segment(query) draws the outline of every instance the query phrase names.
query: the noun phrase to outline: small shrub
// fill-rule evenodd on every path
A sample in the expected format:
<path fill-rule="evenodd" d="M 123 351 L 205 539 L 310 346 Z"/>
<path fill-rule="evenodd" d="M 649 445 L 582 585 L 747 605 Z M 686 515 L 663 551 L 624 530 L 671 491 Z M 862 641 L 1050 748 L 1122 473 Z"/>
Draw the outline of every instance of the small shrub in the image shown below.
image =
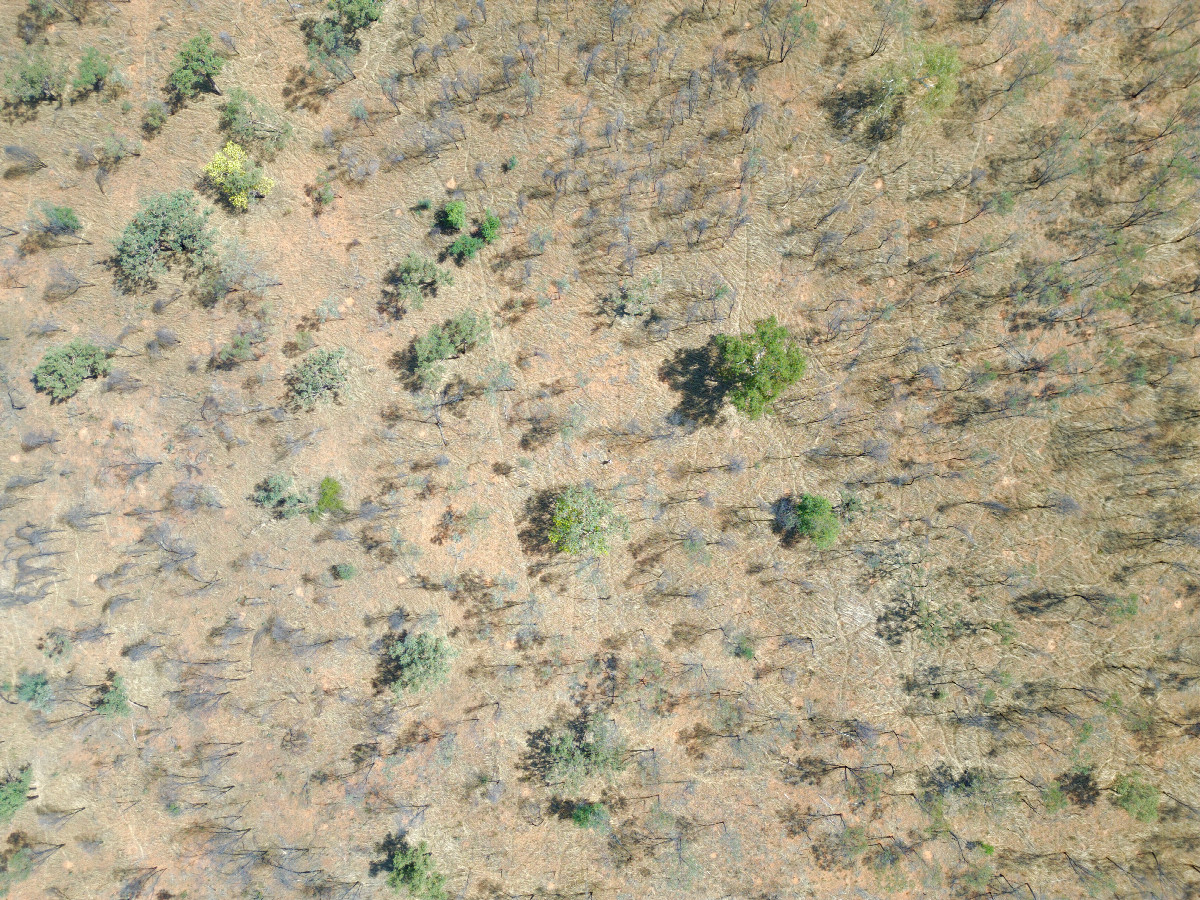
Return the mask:
<path fill-rule="evenodd" d="M 495 242 L 500 236 L 502 229 L 502 221 L 489 209 L 485 214 L 479 225 L 479 235 L 485 244 L 490 244 Z"/>
<path fill-rule="evenodd" d="M 220 74 L 226 60 L 212 48 L 212 35 L 205 30 L 186 41 L 177 54 L 174 67 L 168 78 L 168 91 L 177 102 L 193 98 L 204 89 L 216 92 L 215 77 Z"/>
<path fill-rule="evenodd" d="M 293 479 L 288 476 L 276 474 L 269 476 L 257 485 L 251 496 L 251 501 L 279 518 L 287 519 L 311 510 L 312 504 L 308 496 L 292 491 Z"/>
<path fill-rule="evenodd" d="M 149 136 L 156 134 L 165 124 L 169 118 L 170 112 L 166 104 L 159 101 L 150 101 L 145 108 L 142 120 L 142 130 Z"/>
<path fill-rule="evenodd" d="M 102 90 L 113 71 L 111 57 L 101 53 L 94 47 L 87 47 L 81 58 L 77 74 L 72 83 L 72 87 L 81 94 Z"/>
<path fill-rule="evenodd" d="M 220 107 L 219 127 L 237 144 L 248 147 L 256 147 L 265 152 L 273 152 L 282 149 L 292 137 L 292 126 L 283 120 L 268 106 L 241 88 L 233 88 L 228 94 Z"/>
<path fill-rule="evenodd" d="M 101 686 L 93 703 L 93 709 L 104 718 L 114 718 L 126 715 L 130 712 L 127 692 L 124 686 L 124 680 L 122 676 L 110 673 L 107 682 Z"/>
<path fill-rule="evenodd" d="M 445 680 L 449 672 L 453 651 L 441 637 L 432 637 L 428 634 L 407 632 L 388 646 L 385 664 L 385 681 L 398 694 L 421 691 Z"/>
<path fill-rule="evenodd" d="M 111 367 L 107 352 L 96 346 L 81 340 L 75 340 L 68 344 L 49 351 L 32 373 L 37 390 L 49 393 L 54 402 L 68 399 L 76 394 L 85 379 L 107 375 Z"/>
<path fill-rule="evenodd" d="M 737 636 L 730 646 L 730 653 L 737 658 L 747 661 L 752 661 L 755 657 L 755 647 L 753 639 L 749 635 L 743 634 Z"/>
<path fill-rule="evenodd" d="M 7 896 L 9 888 L 27 878 L 32 871 L 34 862 L 33 852 L 26 846 L 17 846 L 15 840 L 18 836 L 14 834 L 9 839 L 9 848 L 0 854 L 0 897 Z"/>
<path fill-rule="evenodd" d="M 456 232 L 462 231 L 467 225 L 466 207 L 464 201 L 449 201 L 443 205 L 437 216 L 438 225 L 444 230 Z"/>
<path fill-rule="evenodd" d="M 347 32 L 351 34 L 373 23 L 379 19 L 382 13 L 382 0 L 329 0 L 328 7 L 336 16 L 341 27 Z"/>
<path fill-rule="evenodd" d="M 406 843 L 396 850 L 391 860 L 391 870 L 387 880 L 388 885 L 398 892 L 403 889 L 417 900 L 447 900 L 445 889 L 445 876 L 437 872 L 425 842 L 421 842 L 415 846 L 411 846 Z"/>
<path fill-rule="evenodd" d="M 53 693 L 47 675 L 43 673 L 32 673 L 23 671 L 18 674 L 16 684 L 6 685 L 6 690 L 13 690 L 16 694 L 18 701 L 25 703 L 35 710 L 44 712 L 49 710 L 53 702 Z"/>
<path fill-rule="evenodd" d="M 14 773 L 8 773 L 0 778 L 0 825 L 7 824 L 25 804 L 32 785 L 33 775 L 30 765 L 24 765 Z"/>
<path fill-rule="evenodd" d="M 484 245 L 483 240 L 473 235 L 460 235 L 447 249 L 446 254 L 454 259 L 460 265 L 475 257 Z"/>
<path fill-rule="evenodd" d="M 1151 824 L 1159 819 L 1160 792 L 1156 787 L 1148 783 L 1138 774 L 1118 776 L 1113 786 L 1116 804 L 1122 808 L 1137 821 Z"/>
<path fill-rule="evenodd" d="M 343 487 L 334 477 L 326 476 L 320 483 L 318 490 L 318 497 L 309 515 L 310 521 L 315 522 L 327 514 L 345 512 L 345 507 L 342 497 Z"/>
<path fill-rule="evenodd" d="M 432 261 L 411 253 L 386 275 L 384 281 L 384 307 L 398 316 L 409 309 L 422 309 L 426 297 L 436 294 L 438 287 L 453 285 L 453 276 L 439 267 Z"/>
<path fill-rule="evenodd" d="M 42 210 L 42 217 L 36 226 L 37 230 L 43 234 L 55 237 L 69 236 L 74 238 L 82 229 L 82 225 L 72 207 L 43 205 Z"/>
<path fill-rule="evenodd" d="M 721 360 L 716 374 L 726 385 L 731 403 L 752 419 L 757 419 L 770 410 L 770 404 L 779 394 L 803 375 L 807 361 L 795 344 L 790 334 L 773 316 L 755 323 L 753 331 L 739 335 L 719 335 L 713 338 Z"/>
<path fill-rule="evenodd" d="M 41 102 L 48 102 L 61 98 L 68 77 L 66 67 L 54 63 L 42 54 L 33 54 L 17 62 L 16 67 L 5 75 L 5 101 L 12 106 L 33 106 Z"/>
<path fill-rule="evenodd" d="M 571 791 L 588 778 L 614 774 L 624 768 L 624 745 L 618 740 L 613 727 L 595 719 L 581 722 L 572 722 L 553 729 L 544 735 L 544 744 L 540 749 L 542 776 L 548 785 L 560 785 Z"/>
<path fill-rule="evenodd" d="M 204 170 L 205 178 L 233 208 L 246 211 L 252 199 L 266 197 L 274 185 L 273 180 L 265 176 L 260 167 L 253 162 L 242 147 L 233 141 L 228 141 L 222 150 L 218 151 Z"/>
<path fill-rule="evenodd" d="M 600 802 L 583 802 L 575 805 L 571 813 L 571 820 L 578 826 L 583 828 L 596 829 L 606 827 L 609 821 L 609 814 L 607 808 Z"/>
<path fill-rule="evenodd" d="M 338 563 L 331 566 L 331 573 L 336 580 L 341 581 L 348 581 L 354 578 L 358 574 L 358 570 L 353 564 L 345 563 Z"/>
<path fill-rule="evenodd" d="M 826 549 L 835 543 L 840 531 L 840 524 L 830 501 L 823 497 L 809 494 L 802 494 L 798 501 L 790 497 L 781 498 L 776 507 L 776 526 L 788 539 L 807 538 L 819 549 Z"/>
<path fill-rule="evenodd" d="M 190 191 L 182 190 L 167 194 L 159 194 L 147 201 L 126 228 L 115 246 L 114 264 L 120 280 L 129 288 L 149 287 L 172 265 L 179 264 L 190 270 L 198 270 L 206 260 L 214 243 L 214 235 L 207 226 L 207 212 L 197 210 L 195 195 Z"/>
<path fill-rule="evenodd" d="M 414 371 L 421 383 L 428 385 L 440 378 L 441 371 L 439 363 L 459 356 L 473 348 L 487 339 L 488 327 L 486 320 L 479 318 L 472 312 L 466 311 L 440 325 L 432 326 L 428 332 L 417 339 L 414 344 Z"/>
<path fill-rule="evenodd" d="M 348 379 L 344 361 L 345 349 L 329 350 L 319 349 L 311 352 L 288 374 L 288 383 L 293 400 L 299 406 L 306 409 L 311 409 L 320 402 L 327 402 L 335 398 Z"/>
<path fill-rule="evenodd" d="M 555 500 L 548 540 L 558 551 L 571 554 L 590 553 L 603 555 L 609 552 L 612 536 L 627 534 L 627 520 L 617 512 L 610 501 L 598 495 L 593 488 L 572 486 L 563 491 Z"/>
<path fill-rule="evenodd" d="M 518 157 L 512 154 L 503 164 L 503 168 L 505 172 L 512 172 L 518 167 L 519 163 Z"/>

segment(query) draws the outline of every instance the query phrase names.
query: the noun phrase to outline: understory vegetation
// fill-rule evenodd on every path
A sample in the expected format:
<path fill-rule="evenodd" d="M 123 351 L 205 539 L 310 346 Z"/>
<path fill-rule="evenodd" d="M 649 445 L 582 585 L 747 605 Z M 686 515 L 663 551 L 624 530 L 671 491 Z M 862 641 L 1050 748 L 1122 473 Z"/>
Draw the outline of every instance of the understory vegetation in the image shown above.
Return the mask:
<path fill-rule="evenodd" d="M 296 900 L 714 900 L 1200 898 L 1200 321 L 1200 4 L 1191 0 L 685 0 L 672 4 L 610 0 L 203 0 L 11 0 L 0 5 L 0 660 L 0 898 Z"/>

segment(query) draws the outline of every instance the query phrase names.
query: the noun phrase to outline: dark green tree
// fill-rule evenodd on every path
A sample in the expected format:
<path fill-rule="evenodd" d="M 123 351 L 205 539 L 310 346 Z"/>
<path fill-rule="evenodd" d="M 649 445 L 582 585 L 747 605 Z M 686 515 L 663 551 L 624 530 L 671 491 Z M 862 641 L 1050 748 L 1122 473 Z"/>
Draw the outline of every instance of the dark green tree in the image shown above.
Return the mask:
<path fill-rule="evenodd" d="M 406 632 L 387 646 L 382 679 L 399 695 L 423 690 L 445 680 L 449 672 L 453 652 L 443 638 L 421 633 Z"/>
<path fill-rule="evenodd" d="M 287 381 L 293 401 L 303 409 L 311 409 L 320 402 L 327 402 L 335 398 L 348 379 L 344 361 L 345 349 L 328 350 L 319 349 L 311 352 L 288 373 Z"/>
<path fill-rule="evenodd" d="M 800 379 L 806 369 L 806 360 L 788 331 L 773 316 L 755 323 L 753 331 L 739 335 L 719 335 L 713 338 L 720 357 L 716 375 L 725 384 L 731 403 L 752 419 L 757 419 L 770 410 L 770 405 L 786 388 Z"/>
<path fill-rule="evenodd" d="M 447 900 L 445 889 L 445 876 L 437 871 L 425 842 L 412 847 L 406 841 L 395 852 L 391 861 L 391 870 L 387 879 L 388 885 L 397 891 L 405 890 L 417 900 Z"/>

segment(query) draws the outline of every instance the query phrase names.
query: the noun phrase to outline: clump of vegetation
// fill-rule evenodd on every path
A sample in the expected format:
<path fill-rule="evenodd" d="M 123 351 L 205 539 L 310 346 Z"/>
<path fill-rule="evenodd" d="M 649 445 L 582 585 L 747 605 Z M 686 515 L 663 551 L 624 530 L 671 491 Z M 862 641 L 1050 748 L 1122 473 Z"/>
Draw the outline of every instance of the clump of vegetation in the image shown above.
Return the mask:
<path fill-rule="evenodd" d="M 49 393 L 53 401 L 63 401 L 75 395 L 85 379 L 100 377 L 109 373 L 111 367 L 108 352 L 83 340 L 74 340 L 68 344 L 49 351 L 32 373 L 37 390 Z"/>
<path fill-rule="evenodd" d="M 806 369 L 806 360 L 787 330 L 772 317 L 755 322 L 753 331 L 739 335 L 719 335 L 713 338 L 720 357 L 716 374 L 726 387 L 728 397 L 735 407 L 752 419 L 757 419 L 770 410 L 772 402 L 788 387 L 800 379 Z"/>
<path fill-rule="evenodd" d="M 41 219 L 34 224 L 34 229 L 37 233 L 45 238 L 52 238 L 69 237 L 78 238 L 83 226 L 72 207 L 43 205 L 41 209 Z"/>
<path fill-rule="evenodd" d="M 609 821 L 609 813 L 603 803 L 587 801 L 575 804 L 571 812 L 571 820 L 579 827 L 591 829 L 597 829 L 606 827 Z"/>
<path fill-rule="evenodd" d="M 464 201 L 447 201 L 439 211 L 437 217 L 437 223 L 444 231 L 459 232 L 466 228 L 467 223 L 466 206 Z"/>
<path fill-rule="evenodd" d="M 414 847 L 405 843 L 396 850 L 391 860 L 390 871 L 387 881 L 388 885 L 397 891 L 406 890 L 415 900 L 446 900 L 445 877 L 436 870 L 425 842 L 421 842 Z"/>
<path fill-rule="evenodd" d="M 628 525 L 626 518 L 616 512 L 612 502 L 601 496 L 590 486 L 572 486 L 563 491 L 555 499 L 548 539 L 552 546 L 558 551 L 571 554 L 590 553 L 599 555 L 608 554 L 613 537 L 627 535 Z"/>
<path fill-rule="evenodd" d="M 598 719 L 589 718 L 560 725 L 536 736 L 534 744 L 535 766 L 547 784 L 572 790 L 587 779 L 615 774 L 624 768 L 625 748 L 611 725 Z"/>
<path fill-rule="evenodd" d="M 224 147 L 216 153 L 204 170 L 205 178 L 233 208 L 246 211 L 252 199 L 266 197 L 274 185 L 274 181 L 266 176 L 241 146 L 229 140 Z"/>
<path fill-rule="evenodd" d="M 166 124 L 170 115 L 169 107 L 160 101 L 150 101 L 145 107 L 142 120 L 142 128 L 148 137 L 153 136 Z"/>
<path fill-rule="evenodd" d="M 39 103 L 60 99 L 67 83 L 68 75 L 66 67 L 56 64 L 41 53 L 29 55 L 18 61 L 13 69 L 5 75 L 5 102 L 11 106 L 34 106 Z"/>
<path fill-rule="evenodd" d="M 344 359 L 345 349 L 328 350 L 319 349 L 311 352 L 288 375 L 287 380 L 293 401 L 303 409 L 312 409 L 319 403 L 332 401 L 348 380 Z"/>
<path fill-rule="evenodd" d="M 447 255 L 453 257 L 459 265 L 475 257 L 484 245 L 483 240 L 473 235 L 460 235 L 446 250 Z"/>
<path fill-rule="evenodd" d="M 17 833 L 9 837 L 9 847 L 0 853 L 0 897 L 5 897 L 11 887 L 27 878 L 32 871 L 34 862 L 33 853 L 29 847 L 21 845 Z"/>
<path fill-rule="evenodd" d="M 348 581 L 353 579 L 358 573 L 357 567 L 349 563 L 337 563 L 332 565 L 330 571 L 335 580 L 342 581 Z"/>
<path fill-rule="evenodd" d="M 126 228 L 115 245 L 114 264 L 120 280 L 129 288 L 144 288 L 153 286 L 157 278 L 166 272 L 170 266 L 178 264 L 190 271 L 198 270 L 208 258 L 214 243 L 214 235 L 207 225 L 208 211 L 201 212 L 197 207 L 195 195 L 190 191 L 182 190 L 166 194 L 159 194 L 147 201 Z"/>
<path fill-rule="evenodd" d="M 102 90 L 113 72 L 112 61 L 110 57 L 102 53 L 94 47 L 87 47 L 80 60 L 77 73 L 72 82 L 72 87 L 81 94 L 85 94 Z"/>
<path fill-rule="evenodd" d="M 38 711 L 45 712 L 49 710 L 53 702 L 54 696 L 47 675 L 43 672 L 35 673 L 20 671 L 15 683 L 5 685 L 3 690 L 15 693 L 18 701 L 26 704 Z"/>
<path fill-rule="evenodd" d="M 130 710 L 128 694 L 125 688 L 123 676 L 110 672 L 107 681 L 98 689 L 96 697 L 93 703 L 93 709 L 104 718 L 115 718 L 129 714 Z"/>
<path fill-rule="evenodd" d="M 227 370 L 232 369 L 240 364 L 255 359 L 255 352 L 253 348 L 255 341 L 251 335 L 241 334 L 234 336 L 229 343 L 215 351 L 210 362 L 211 366 L 216 369 Z"/>
<path fill-rule="evenodd" d="M 282 149 L 292 137 L 292 125 L 283 120 L 267 105 L 241 88 L 232 88 L 220 107 L 219 127 L 237 144 L 247 147 L 254 147 L 262 153 L 271 153 Z"/>
<path fill-rule="evenodd" d="M 309 514 L 310 521 L 315 522 L 328 514 L 344 512 L 346 508 L 342 498 L 343 488 L 339 481 L 330 476 L 325 476 L 319 484 L 317 498 Z"/>
<path fill-rule="evenodd" d="M 7 824 L 25 804 L 32 785 L 33 773 L 30 765 L 24 765 L 14 773 L 8 772 L 0 780 L 0 825 Z"/>
<path fill-rule="evenodd" d="M 491 210 L 487 210 L 484 216 L 479 223 L 479 236 L 485 244 L 492 244 L 498 239 L 502 231 L 502 223 L 499 217 L 494 214 Z"/>
<path fill-rule="evenodd" d="M 202 91 L 209 91 L 219 93 L 215 83 L 215 78 L 222 70 L 226 60 L 212 47 L 212 35 L 207 31 L 202 31 L 184 43 L 177 55 L 174 66 L 168 78 L 168 91 L 177 103 L 192 99 Z"/>
<path fill-rule="evenodd" d="M 1138 774 L 1126 774 L 1118 777 L 1113 785 L 1115 803 L 1126 811 L 1131 816 L 1139 822 L 1150 823 L 1157 821 L 1159 817 L 1160 791 Z"/>
<path fill-rule="evenodd" d="M 381 680 L 399 694 L 421 691 L 444 681 L 448 675 L 453 652 L 443 638 L 421 633 L 406 632 L 386 647 L 386 658 L 383 665 L 384 673 Z"/>
<path fill-rule="evenodd" d="M 840 523 L 829 500 L 821 496 L 804 493 L 798 500 L 788 496 L 780 499 L 776 505 L 776 527 L 788 540 L 807 539 L 818 549 L 827 549 L 835 543 L 840 532 Z"/>
<path fill-rule="evenodd" d="M 279 518 L 287 519 L 311 511 L 312 503 L 308 495 L 293 491 L 293 479 L 289 476 L 275 474 L 269 476 L 257 485 L 251 496 L 252 502 Z"/>
<path fill-rule="evenodd" d="M 489 329 L 487 322 L 470 311 L 466 311 L 440 325 L 432 326 L 427 333 L 417 338 L 414 344 L 414 373 L 423 385 L 429 385 L 440 379 L 442 371 L 439 363 L 464 354 L 487 339 Z"/>
<path fill-rule="evenodd" d="M 411 253 L 386 275 L 384 281 L 384 308 L 396 315 L 401 315 L 409 309 L 421 309 L 426 298 L 436 294 L 438 287 L 453 285 L 453 276 L 436 265 L 433 261 Z"/>
<path fill-rule="evenodd" d="M 300 26 L 307 39 L 307 49 L 311 63 L 322 67 L 342 83 L 352 76 L 349 66 L 359 47 L 357 32 L 378 20 L 382 12 L 382 0 L 329 0 L 328 6 L 333 14 L 319 21 L 307 18 Z"/>

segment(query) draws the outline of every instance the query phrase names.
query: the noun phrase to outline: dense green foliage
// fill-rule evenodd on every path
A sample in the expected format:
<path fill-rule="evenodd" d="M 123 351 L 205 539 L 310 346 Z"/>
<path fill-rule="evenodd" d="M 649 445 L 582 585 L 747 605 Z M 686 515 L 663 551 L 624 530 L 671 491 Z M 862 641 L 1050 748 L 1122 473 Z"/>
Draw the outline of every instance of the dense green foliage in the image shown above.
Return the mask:
<path fill-rule="evenodd" d="M 30 765 L 24 765 L 14 773 L 10 772 L 0 778 L 0 825 L 7 824 L 25 804 L 32 785 L 33 774 Z"/>
<path fill-rule="evenodd" d="M 445 889 L 445 877 L 436 870 L 425 842 L 421 842 L 413 847 L 406 843 L 396 851 L 392 858 L 387 884 L 397 891 L 404 890 L 416 900 L 447 900 Z"/>
<path fill-rule="evenodd" d="M 62 401 L 75 395 L 85 379 L 98 377 L 109 373 L 111 366 L 107 351 L 78 339 L 48 352 L 33 372 L 33 379 L 38 390 L 49 393 L 53 401 Z"/>
<path fill-rule="evenodd" d="M 817 549 L 827 549 L 835 543 L 840 532 L 840 523 L 830 501 L 823 497 L 805 493 L 798 500 L 788 497 L 781 499 L 777 506 L 777 524 L 784 534 L 791 538 L 807 538 Z"/>
<path fill-rule="evenodd" d="M 547 537 L 553 547 L 561 552 L 572 554 L 589 553 L 601 555 L 609 553 L 612 537 L 627 534 L 628 525 L 626 519 L 616 511 L 612 502 L 601 496 L 590 486 L 573 486 L 566 489 L 555 498 L 551 524 Z"/>
<path fill-rule="evenodd" d="M 0 853 L 0 897 L 6 897 L 12 886 L 26 879 L 32 871 L 34 860 L 33 852 L 27 847 L 21 846 L 13 847 L 10 839 L 10 847 Z"/>
<path fill-rule="evenodd" d="M 730 401 L 751 419 L 759 418 L 771 409 L 771 403 L 789 386 L 799 380 L 806 368 L 806 359 L 795 345 L 790 333 L 772 317 L 755 322 L 753 331 L 739 335 L 718 335 L 713 339 L 720 356 L 717 374 L 726 387 Z"/>
<path fill-rule="evenodd" d="M 345 349 L 329 350 L 319 349 L 311 352 L 288 375 L 288 384 L 293 401 L 302 408 L 311 409 L 319 403 L 332 401 L 348 380 L 344 359 Z"/>
<path fill-rule="evenodd" d="M 487 210 L 484 216 L 479 223 L 479 236 L 485 244 L 490 244 L 495 242 L 499 237 L 502 231 L 502 223 L 499 217 L 494 214 L 491 210 Z"/>
<path fill-rule="evenodd" d="M 1113 786 L 1116 804 L 1122 808 L 1139 822 L 1148 823 L 1156 822 L 1159 817 L 1160 793 L 1156 787 L 1148 782 L 1139 774 L 1124 774 L 1117 778 Z"/>
<path fill-rule="evenodd" d="M 571 820 L 580 827 L 594 829 L 606 827 L 609 821 L 609 812 L 602 802 L 582 802 L 575 804 L 571 812 Z"/>
<path fill-rule="evenodd" d="M 151 287 L 172 265 L 179 265 L 188 270 L 196 270 L 205 262 L 216 240 L 207 225 L 208 212 L 197 209 L 195 196 L 191 191 L 181 190 L 166 194 L 159 194 L 148 199 L 126 228 L 114 246 L 114 264 L 123 285 L 130 289 Z"/>
<path fill-rule="evenodd" d="M 445 680 L 449 672 L 453 652 L 443 638 L 421 633 L 406 632 L 387 647 L 388 660 L 385 667 L 389 686 L 398 694 L 421 691 Z"/>
<path fill-rule="evenodd" d="M 49 710 L 54 700 L 53 692 L 46 673 L 42 672 L 35 673 L 22 671 L 18 674 L 16 683 L 5 686 L 5 690 L 13 691 L 19 701 L 25 703 L 35 710 L 45 712 Z"/>
<path fill-rule="evenodd" d="M 212 46 L 212 35 L 206 31 L 202 31 L 184 43 L 177 55 L 173 69 L 168 78 L 168 92 L 178 101 L 191 99 L 204 90 L 216 92 L 215 78 L 222 71 L 225 61 Z"/>
<path fill-rule="evenodd" d="M 447 249 L 447 255 L 454 258 L 456 262 L 460 265 L 469 260 L 474 258 L 483 247 L 484 243 L 482 239 L 473 235 L 459 235 Z"/>
<path fill-rule="evenodd" d="M 72 207 L 43 205 L 41 221 L 37 223 L 38 230 L 44 234 L 55 237 L 64 236 L 76 236 L 82 229 L 82 224 Z"/>
<path fill-rule="evenodd" d="M 445 230 L 455 232 L 462 231 L 467 225 L 466 204 L 462 201 L 447 201 L 439 211 L 437 217 L 438 225 Z"/>
<path fill-rule="evenodd" d="M 77 73 L 72 82 L 72 88 L 81 93 L 87 93 L 102 90 L 113 71 L 111 58 L 94 47 L 88 47 L 80 60 Z"/>

